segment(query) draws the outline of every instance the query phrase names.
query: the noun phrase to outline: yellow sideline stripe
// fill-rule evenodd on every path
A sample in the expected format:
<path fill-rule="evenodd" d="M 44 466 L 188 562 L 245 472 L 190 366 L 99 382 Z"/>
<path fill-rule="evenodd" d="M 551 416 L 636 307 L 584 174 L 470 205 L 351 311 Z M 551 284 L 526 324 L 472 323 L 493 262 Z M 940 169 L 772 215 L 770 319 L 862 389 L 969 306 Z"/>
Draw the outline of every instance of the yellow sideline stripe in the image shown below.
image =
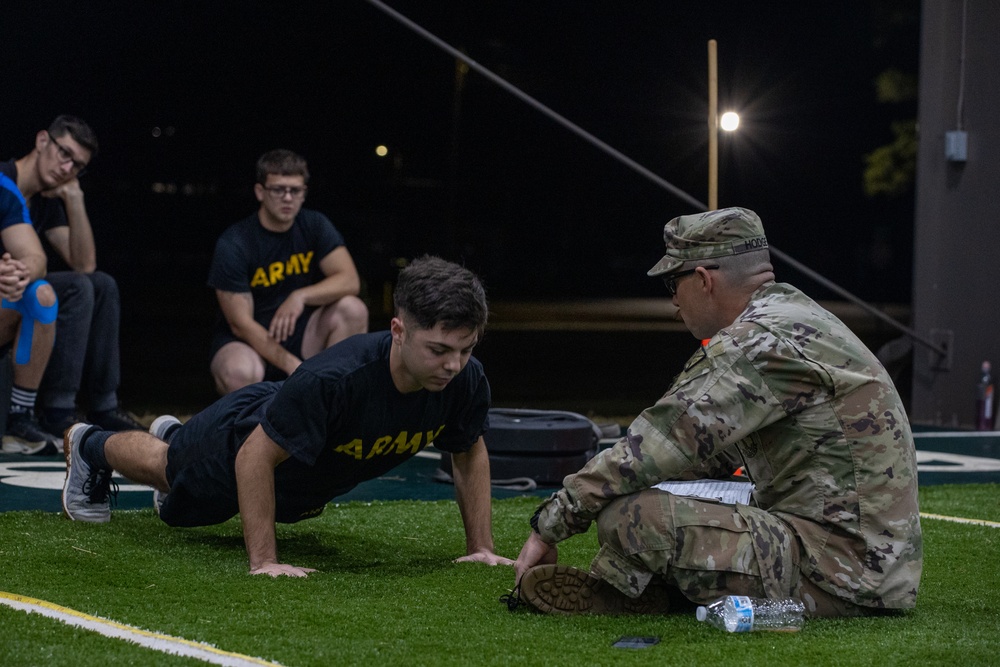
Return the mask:
<path fill-rule="evenodd" d="M 107 637 L 121 639 L 158 651 L 179 656 L 190 657 L 225 667 L 239 667 L 258 666 L 281 667 L 279 663 L 221 650 L 209 645 L 140 629 L 113 621 L 90 615 L 45 601 L 6 592 L 0 590 L 0 604 L 29 613 L 36 613 L 59 621 L 69 625 L 96 632 Z"/>
<path fill-rule="evenodd" d="M 925 518 L 942 520 L 965 524 L 980 525 L 995 528 L 1000 528 L 1000 522 L 996 522 L 984 520 L 972 519 L 935 514 L 921 512 L 920 514 L 921 518 Z"/>

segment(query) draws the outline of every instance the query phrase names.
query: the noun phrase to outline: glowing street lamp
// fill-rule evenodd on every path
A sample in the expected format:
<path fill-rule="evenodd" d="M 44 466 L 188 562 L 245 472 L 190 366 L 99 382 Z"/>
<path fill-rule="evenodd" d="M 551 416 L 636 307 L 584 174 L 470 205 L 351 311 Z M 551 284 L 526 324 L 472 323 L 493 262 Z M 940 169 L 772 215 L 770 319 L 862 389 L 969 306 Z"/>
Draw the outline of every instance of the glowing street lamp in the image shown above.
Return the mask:
<path fill-rule="evenodd" d="M 740 120 L 739 115 L 735 112 L 730 111 L 723 114 L 720 119 L 720 128 L 725 131 L 730 132 L 734 131 L 738 128 Z"/>

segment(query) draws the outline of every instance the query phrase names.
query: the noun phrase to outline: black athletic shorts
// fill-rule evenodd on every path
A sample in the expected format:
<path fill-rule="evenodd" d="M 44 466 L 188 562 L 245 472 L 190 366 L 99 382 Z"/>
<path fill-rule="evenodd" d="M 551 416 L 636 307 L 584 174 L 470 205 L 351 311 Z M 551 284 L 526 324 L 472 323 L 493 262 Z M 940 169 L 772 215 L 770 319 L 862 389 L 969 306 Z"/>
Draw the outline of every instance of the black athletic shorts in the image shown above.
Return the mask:
<path fill-rule="evenodd" d="M 305 330 L 310 318 L 317 307 L 308 305 L 296 322 L 296 327 L 291 336 L 282 343 L 282 347 L 302 360 L 302 346 Z M 211 343 L 209 359 L 210 363 L 218 351 L 226 344 L 241 340 L 233 334 L 225 320 L 220 318 L 216 326 Z M 265 361 L 265 368 L 264 381 L 279 381 L 287 378 L 287 374 L 282 370 Z"/>
<path fill-rule="evenodd" d="M 244 388 L 223 397 L 195 416 L 171 434 L 168 451 L 166 474 L 171 489 L 160 507 L 159 518 L 171 526 L 186 527 L 212 525 L 224 522 L 238 514 L 239 510 L 235 469 L 235 458 L 240 446 L 260 422 L 272 396 L 281 385 L 274 382 L 262 382 Z M 292 497 L 279 496 L 276 501 L 276 521 L 289 524 L 322 513 L 323 506 L 306 505 Z"/>

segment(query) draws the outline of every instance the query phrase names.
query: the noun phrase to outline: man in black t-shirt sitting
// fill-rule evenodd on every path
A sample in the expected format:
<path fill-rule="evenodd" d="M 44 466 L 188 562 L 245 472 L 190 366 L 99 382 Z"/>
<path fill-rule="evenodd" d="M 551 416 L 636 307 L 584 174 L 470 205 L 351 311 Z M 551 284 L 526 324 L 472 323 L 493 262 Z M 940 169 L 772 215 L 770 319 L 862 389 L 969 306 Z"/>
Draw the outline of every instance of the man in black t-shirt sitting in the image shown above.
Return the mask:
<path fill-rule="evenodd" d="M 358 297 L 361 281 L 341 234 L 324 214 L 303 208 L 309 175 L 305 159 L 288 150 L 272 150 L 259 158 L 254 193 L 260 205 L 256 213 L 226 229 L 217 242 L 207 284 L 215 289 L 222 315 L 211 344 L 211 370 L 218 392 L 223 395 L 263 379 L 280 380 L 292 373 L 303 360 L 352 335 L 368 331 L 368 309 Z"/>
<path fill-rule="evenodd" d="M 278 561 L 274 522 L 294 522 L 319 515 L 330 500 L 408 460 L 430 444 L 452 454 L 456 494 L 466 534 L 466 555 L 457 560 L 499 564 L 513 564 L 493 552 L 489 460 L 483 437 L 488 425 L 490 388 L 480 363 L 471 355 L 485 328 L 488 310 L 483 286 L 471 271 L 437 258 L 423 257 L 400 272 L 395 294 L 395 315 L 388 331 L 354 336 L 306 360 L 285 382 L 261 382 L 228 394 L 183 425 L 171 416 L 157 418 L 148 432 L 112 433 L 87 424 L 75 424 L 66 434 L 67 475 L 63 493 L 64 513 L 73 520 L 102 523 L 110 521 L 110 481 L 113 470 L 136 482 L 153 486 L 160 519 L 171 526 L 199 526 L 220 523 L 240 513 L 251 574 L 304 576 L 315 570 Z"/>
<path fill-rule="evenodd" d="M 0 164 L 0 170 L 11 173 L 29 203 L 31 221 L 44 250 L 48 269 L 45 279 L 55 291 L 59 303 L 54 344 L 39 390 L 41 431 L 60 435 L 78 419 L 77 408 L 86 404 L 86 420 L 109 430 L 128 430 L 142 427 L 131 415 L 120 407 L 118 394 L 121 378 L 119 338 L 121 307 L 119 288 L 114 277 L 98 269 L 96 245 L 80 179 L 89 163 L 96 157 L 98 146 L 96 134 L 86 122 L 74 116 L 64 114 L 55 118 L 48 128 L 37 133 L 34 150 L 18 160 Z"/>

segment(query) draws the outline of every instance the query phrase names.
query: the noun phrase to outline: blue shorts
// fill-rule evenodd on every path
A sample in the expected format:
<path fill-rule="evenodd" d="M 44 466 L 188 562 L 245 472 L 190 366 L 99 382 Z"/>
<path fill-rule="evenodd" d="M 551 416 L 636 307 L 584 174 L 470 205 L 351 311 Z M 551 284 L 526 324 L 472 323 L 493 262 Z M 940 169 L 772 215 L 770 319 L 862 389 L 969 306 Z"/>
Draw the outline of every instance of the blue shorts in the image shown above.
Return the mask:
<path fill-rule="evenodd" d="M 165 474 L 171 490 L 160 507 L 159 518 L 170 526 L 185 527 L 212 525 L 224 522 L 240 513 L 234 462 L 239 448 L 260 422 L 266 409 L 281 383 L 261 382 L 244 388 L 223 397 L 196 415 L 170 435 Z M 325 506 L 314 501 L 296 502 L 296 498 L 279 496 L 276 502 L 276 522 L 293 523 L 319 514 Z"/>

